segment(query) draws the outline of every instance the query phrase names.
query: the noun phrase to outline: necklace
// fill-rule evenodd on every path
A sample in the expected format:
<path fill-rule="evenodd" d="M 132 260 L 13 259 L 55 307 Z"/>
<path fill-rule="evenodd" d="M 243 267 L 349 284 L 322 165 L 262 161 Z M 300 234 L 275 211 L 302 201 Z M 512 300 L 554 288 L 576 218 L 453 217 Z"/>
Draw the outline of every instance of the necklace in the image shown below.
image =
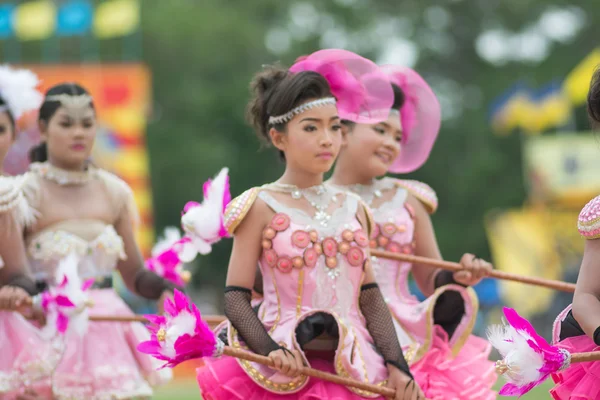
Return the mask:
<path fill-rule="evenodd" d="M 48 162 L 44 162 L 42 163 L 33 163 L 29 166 L 31 171 L 44 178 L 50 180 L 63 186 L 68 185 L 83 185 L 98 175 L 94 167 L 88 166 L 84 171 L 70 171 L 55 166 Z"/>
<path fill-rule="evenodd" d="M 374 200 L 381 198 L 385 189 L 389 188 L 389 186 L 384 179 L 378 180 L 374 179 L 371 184 L 362 184 L 340 185 L 336 185 L 339 187 L 350 191 L 360 196 L 363 201 L 369 206 L 371 207 Z"/>
<path fill-rule="evenodd" d="M 290 194 L 293 199 L 298 200 L 302 198 L 306 199 L 309 203 L 316 211 L 313 219 L 323 226 L 326 227 L 331 219 L 331 216 L 328 211 L 329 205 L 337 200 L 336 192 L 326 185 L 322 184 L 303 189 L 297 187 L 296 185 L 286 184 L 276 182 L 268 185 L 270 189 Z"/>

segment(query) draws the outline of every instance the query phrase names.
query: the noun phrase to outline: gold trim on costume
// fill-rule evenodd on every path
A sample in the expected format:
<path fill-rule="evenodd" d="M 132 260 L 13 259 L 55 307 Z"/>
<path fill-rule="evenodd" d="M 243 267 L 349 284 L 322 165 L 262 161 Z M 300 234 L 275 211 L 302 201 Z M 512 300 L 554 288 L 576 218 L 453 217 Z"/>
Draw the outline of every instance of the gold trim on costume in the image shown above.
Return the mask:
<path fill-rule="evenodd" d="M 439 296 L 448 290 L 455 290 L 453 289 L 449 289 L 446 285 L 437 289 L 430 297 L 432 299 L 428 305 L 426 313 L 426 333 L 424 342 L 415 353 L 413 364 L 422 359 L 429 349 L 430 349 L 433 338 L 433 333 L 434 321 L 433 316 L 434 308 Z M 472 288 L 464 288 L 466 292 L 471 299 L 472 303 L 472 314 L 469 322 L 458 339 L 452 347 L 452 353 L 454 357 L 458 354 L 466 342 L 471 333 L 474 326 L 479 305 L 476 294 Z"/>
<path fill-rule="evenodd" d="M 250 361 L 240 359 L 236 359 L 240 365 L 251 378 L 256 383 L 274 392 L 291 392 L 299 390 L 306 384 L 308 377 L 303 375 L 288 383 L 275 383 L 263 375 L 254 367 Z M 231 323 L 229 323 L 229 340 L 234 348 L 249 351 L 248 347 L 242 345 L 239 341 L 238 333 Z"/>
<path fill-rule="evenodd" d="M 239 364 L 254 382 L 271 391 L 278 393 L 291 393 L 302 389 L 307 382 L 308 376 L 301 376 L 289 383 L 275 383 L 259 372 L 249 361 L 237 359 Z M 348 334 L 348 328 L 341 320 L 337 314 L 329 310 L 314 309 L 304 314 L 300 320 L 296 322 L 295 327 L 303 320 L 314 313 L 323 312 L 332 315 L 338 324 L 340 336 L 337 349 L 333 360 L 336 372 L 341 377 L 353 378 L 343 364 L 341 355 L 345 349 L 344 340 Z M 249 351 L 248 347 L 240 343 L 238 333 L 231 323 L 228 321 L 228 331 L 229 343 L 235 348 Z M 352 388 L 347 388 L 357 394 L 366 397 L 377 397 L 378 395 L 363 390 Z M 387 384 L 387 380 L 373 384 L 381 387 Z M 308 360 L 302 349 L 296 348 L 302 355 L 305 360 Z M 366 365 L 360 352 L 360 356 L 366 374 Z M 295 348 L 295 339 L 292 337 L 292 344 Z M 368 382 L 368 375 L 365 381 Z"/>
<path fill-rule="evenodd" d="M 267 267 L 270 271 L 272 279 L 274 289 L 275 289 L 276 298 L 277 302 L 277 314 L 273 325 L 269 331 L 269 335 L 270 334 L 274 331 L 278 324 L 280 320 L 281 310 L 280 298 L 279 296 L 278 289 L 273 268 Z"/>
<path fill-rule="evenodd" d="M 473 288 L 467 286 L 466 291 L 471 301 L 472 311 L 472 316 L 470 320 L 460 336 L 452 347 L 452 352 L 454 357 L 456 357 L 468 339 L 471 334 L 473 329 L 476 322 L 477 313 L 479 309 L 479 303 L 477 295 Z"/>
<path fill-rule="evenodd" d="M 438 200 L 436 192 L 428 185 L 422 182 L 414 180 L 399 180 L 395 180 L 395 184 L 399 187 L 403 188 L 406 190 L 424 204 L 429 214 L 433 214 L 437 210 L 438 204 Z"/>
<path fill-rule="evenodd" d="M 303 268 L 299 270 L 298 281 L 298 290 L 297 294 L 296 315 L 296 319 L 299 319 L 301 315 L 302 305 L 303 292 L 304 280 L 304 268 Z"/>
<path fill-rule="evenodd" d="M 227 206 L 224 215 L 224 225 L 230 235 L 233 235 L 238 226 L 243 220 L 254 203 L 258 195 L 260 188 L 255 187 L 247 190 L 230 202 Z"/>

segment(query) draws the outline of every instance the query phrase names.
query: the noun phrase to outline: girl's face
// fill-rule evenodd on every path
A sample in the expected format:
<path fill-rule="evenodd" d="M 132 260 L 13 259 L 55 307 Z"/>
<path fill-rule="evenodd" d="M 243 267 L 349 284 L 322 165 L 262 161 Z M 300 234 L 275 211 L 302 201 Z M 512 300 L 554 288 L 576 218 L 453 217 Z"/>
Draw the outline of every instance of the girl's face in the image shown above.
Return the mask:
<path fill-rule="evenodd" d="M 56 165 L 65 168 L 79 168 L 87 161 L 91 154 L 96 134 L 96 119 L 94 109 L 89 106 L 85 111 L 76 113 L 72 112 L 67 108 L 61 106 L 54 114 L 46 125 L 43 121 L 40 125 L 42 136 L 47 142 L 49 160 Z"/>
<path fill-rule="evenodd" d="M 342 133 L 340 121 L 335 105 L 326 105 L 309 110 L 295 116 L 287 125 L 287 132 L 283 133 L 272 128 L 270 132 L 271 140 L 277 148 L 285 153 L 286 162 L 288 166 L 309 174 L 323 174 L 331 169 L 339 153 L 342 142 Z"/>
<path fill-rule="evenodd" d="M 400 153 L 402 136 L 402 128 L 399 115 L 396 113 L 391 113 L 387 120 L 374 125 L 366 124 L 356 124 L 350 128 L 344 138 L 344 152 L 353 161 L 353 165 L 363 174 L 373 178 L 385 175 L 394 161 Z"/>
<path fill-rule="evenodd" d="M 0 112 L 0 170 L 2 169 L 2 165 L 5 157 L 7 153 L 14 140 L 14 131 L 12 123 L 7 111 L 3 111 L 5 112 Z"/>

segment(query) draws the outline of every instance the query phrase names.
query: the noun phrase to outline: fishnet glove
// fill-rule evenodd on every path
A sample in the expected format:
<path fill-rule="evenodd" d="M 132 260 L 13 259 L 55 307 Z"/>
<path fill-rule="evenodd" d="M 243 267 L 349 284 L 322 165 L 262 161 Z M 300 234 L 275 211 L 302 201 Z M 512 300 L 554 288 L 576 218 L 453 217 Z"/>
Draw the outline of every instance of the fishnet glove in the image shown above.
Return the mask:
<path fill-rule="evenodd" d="M 366 320 L 367 329 L 371 335 L 376 347 L 384 359 L 386 364 L 391 364 L 412 378 L 408 364 L 405 359 L 395 330 L 390 312 L 376 283 L 362 285 L 359 301 L 360 308 Z"/>
<path fill-rule="evenodd" d="M 238 332 L 241 337 L 248 346 L 254 353 L 267 356 L 274 350 L 278 350 L 282 348 L 273 340 L 258 317 L 256 312 L 251 306 L 251 291 L 247 288 L 232 286 L 225 287 L 225 315 Z"/>

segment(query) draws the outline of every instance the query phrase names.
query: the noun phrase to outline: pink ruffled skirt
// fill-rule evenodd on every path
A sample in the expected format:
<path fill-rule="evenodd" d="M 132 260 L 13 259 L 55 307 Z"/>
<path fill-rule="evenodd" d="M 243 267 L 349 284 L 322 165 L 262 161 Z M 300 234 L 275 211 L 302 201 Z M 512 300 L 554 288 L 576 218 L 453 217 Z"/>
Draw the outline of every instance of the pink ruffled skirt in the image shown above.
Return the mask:
<path fill-rule="evenodd" d="M 417 382 L 429 400 L 489 400 L 496 399 L 497 393 L 491 389 L 497 380 L 494 363 L 488 359 L 492 346 L 484 339 L 471 335 L 456 357 L 453 357 L 446 333 L 441 327 L 435 326 L 434 340 L 430 349 L 421 360 L 411 366 L 411 370 Z"/>
<path fill-rule="evenodd" d="M 346 387 L 313 378 L 309 378 L 308 382 L 302 390 L 293 394 L 275 394 L 261 387 L 252 380 L 239 365 L 235 358 L 228 357 L 216 360 L 204 360 L 204 366 L 197 369 L 197 379 L 203 400 L 266 400 L 271 399 L 294 400 L 319 400 L 323 399 L 338 400 L 361 400 L 365 398 L 350 391 Z M 311 367 L 326 372 L 335 373 L 333 363 L 321 358 L 315 358 L 308 356 Z M 376 397 L 375 400 L 384 400 L 384 397 Z"/>
<path fill-rule="evenodd" d="M 551 376 L 556 384 L 550 392 L 554 400 L 593 400 L 600 399 L 600 362 L 584 362 L 580 363 L 575 363 L 565 370 Z M 598 346 L 587 336 L 582 335 L 565 339 L 557 344 L 557 346 L 565 349 L 572 353 L 575 352 L 581 352 L 600 351 L 600 346 Z"/>
<path fill-rule="evenodd" d="M 50 376 L 60 361 L 63 347 L 59 341 L 48 341 L 42 335 L 39 328 L 15 312 L 0 312 L 0 399 L 11 400 L 15 398 L 25 386 L 33 387 L 42 395 L 50 398 Z"/>
<path fill-rule="evenodd" d="M 150 398 L 153 393 L 151 385 L 163 383 L 171 379 L 173 372 L 169 369 L 157 370 L 160 364 L 149 356 L 137 352 L 136 348 L 137 344 L 149 338 L 149 332 L 142 323 L 98 322 L 89 321 L 88 332 L 82 337 L 70 332 L 64 340 L 65 346 L 61 349 L 58 361 L 52 371 L 52 375 L 38 379 L 33 387 L 42 392 L 52 392 L 56 399 L 76 398 L 88 400 Z M 23 357 L 30 359 L 31 354 L 37 355 L 37 362 L 43 362 L 48 344 L 36 339 L 40 337 L 39 330 L 23 320 L 30 328 L 23 334 L 21 325 L 6 324 L 3 329 L 15 331 L 23 338 L 10 337 L 10 346 L 13 350 L 12 354 L 2 360 L 2 366 L 9 365 L 17 360 L 21 366 Z M 132 316 L 132 312 L 113 289 L 91 290 L 90 295 L 95 305 L 90 310 L 90 315 L 103 315 Z M 33 382 L 21 382 L 21 389 Z"/>

